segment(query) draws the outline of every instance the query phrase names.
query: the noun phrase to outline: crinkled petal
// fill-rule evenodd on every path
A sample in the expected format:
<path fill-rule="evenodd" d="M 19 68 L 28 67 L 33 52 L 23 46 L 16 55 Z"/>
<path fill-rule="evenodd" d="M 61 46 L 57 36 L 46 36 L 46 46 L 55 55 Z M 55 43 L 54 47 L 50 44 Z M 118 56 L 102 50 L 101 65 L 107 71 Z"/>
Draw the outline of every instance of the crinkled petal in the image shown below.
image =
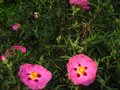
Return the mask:
<path fill-rule="evenodd" d="M 24 64 L 20 66 L 19 74 L 18 74 L 21 79 L 21 81 L 31 89 L 35 90 L 40 89 L 46 88 L 45 87 L 49 81 L 52 77 L 52 73 L 46 69 L 42 66 L 37 64 L 30 64 L 26 63 L 28 64 Z M 36 72 L 40 75 L 42 76 L 39 78 L 38 77 L 38 81 L 32 80 L 34 79 L 30 80 L 28 79 L 29 77 L 30 76 L 25 74 L 29 74 L 33 72 Z"/>
<path fill-rule="evenodd" d="M 74 56 L 70 58 L 67 64 L 68 77 L 74 84 L 75 85 L 81 84 L 82 85 L 87 86 L 92 83 L 95 79 L 97 70 L 97 65 L 92 59 L 87 56 L 83 54 L 77 54 L 79 55 L 74 55 Z M 80 75 L 80 77 L 77 77 L 77 71 L 76 71 L 73 69 L 77 66 L 76 65 L 78 66 L 80 64 L 82 66 L 87 67 L 86 71 L 84 71 L 88 74 L 86 75 L 88 76 Z"/>
<path fill-rule="evenodd" d="M 70 1 L 70 5 L 77 5 L 83 9 L 84 10 L 88 10 L 90 8 L 89 5 L 89 1 L 87 0 L 70 0 L 69 3 Z"/>
<path fill-rule="evenodd" d="M 22 46 L 16 45 L 14 45 L 14 47 L 13 45 L 11 49 L 13 50 L 14 49 L 19 50 L 23 53 L 26 53 L 26 48 Z"/>

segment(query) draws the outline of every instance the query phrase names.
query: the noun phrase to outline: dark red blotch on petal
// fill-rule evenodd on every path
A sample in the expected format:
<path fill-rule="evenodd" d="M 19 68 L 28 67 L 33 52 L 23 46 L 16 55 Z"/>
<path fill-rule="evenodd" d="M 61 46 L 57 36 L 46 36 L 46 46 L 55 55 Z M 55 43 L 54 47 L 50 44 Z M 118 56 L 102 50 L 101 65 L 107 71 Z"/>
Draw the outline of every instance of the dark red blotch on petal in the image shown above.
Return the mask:
<path fill-rule="evenodd" d="M 38 79 L 33 80 L 36 82 L 38 82 Z"/>
<path fill-rule="evenodd" d="M 77 74 L 78 79 L 80 76 L 80 74 Z"/>

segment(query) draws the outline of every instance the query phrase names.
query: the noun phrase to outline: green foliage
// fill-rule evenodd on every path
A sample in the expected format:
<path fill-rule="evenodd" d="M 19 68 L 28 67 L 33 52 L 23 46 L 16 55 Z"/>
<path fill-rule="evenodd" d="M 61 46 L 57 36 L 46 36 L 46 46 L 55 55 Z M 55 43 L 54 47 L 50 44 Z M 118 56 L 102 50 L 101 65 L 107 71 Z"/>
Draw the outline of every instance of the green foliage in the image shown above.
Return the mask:
<path fill-rule="evenodd" d="M 24 45 L 27 49 L 27 53 L 23 55 L 20 51 L 15 57 L 8 58 L 7 64 L 0 61 L 0 90 L 29 90 L 20 80 L 18 76 L 18 72 L 20 64 L 29 63 L 37 63 L 45 67 L 53 73 L 53 77 L 44 90 L 120 90 L 120 7 L 119 9 L 120 1 L 118 0 L 90 0 L 90 10 L 86 11 L 82 10 L 77 7 L 71 7 L 68 0 L 0 0 L 0 54 L 4 54 L 4 51 L 10 47 L 15 44 L 20 45 Z M 70 80 L 68 80 L 66 68 L 66 64 L 69 58 L 73 55 L 79 53 L 84 53 L 94 59 L 98 64 L 98 68 L 97 77 L 94 83 L 89 86 L 85 87 L 81 86 L 74 86 Z M 12 31 L 11 26 L 17 22 L 21 24 L 21 29 L 17 31 Z M 35 12 L 39 12 L 39 18 L 37 19 L 32 18 L 32 14 Z"/>

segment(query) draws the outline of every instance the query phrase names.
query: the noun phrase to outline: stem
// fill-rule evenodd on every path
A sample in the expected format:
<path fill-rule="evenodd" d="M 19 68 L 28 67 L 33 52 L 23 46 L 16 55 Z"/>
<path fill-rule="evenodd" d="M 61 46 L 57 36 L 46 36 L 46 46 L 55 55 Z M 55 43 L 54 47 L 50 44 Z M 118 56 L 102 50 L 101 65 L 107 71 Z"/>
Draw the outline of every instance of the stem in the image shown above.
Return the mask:
<path fill-rule="evenodd" d="M 10 65 L 8 64 L 7 63 L 8 70 L 9 68 L 10 77 L 11 77 L 13 82 L 15 83 L 15 78 Z"/>
<path fill-rule="evenodd" d="M 75 90 L 79 90 L 79 86 L 77 86 L 76 85 Z"/>

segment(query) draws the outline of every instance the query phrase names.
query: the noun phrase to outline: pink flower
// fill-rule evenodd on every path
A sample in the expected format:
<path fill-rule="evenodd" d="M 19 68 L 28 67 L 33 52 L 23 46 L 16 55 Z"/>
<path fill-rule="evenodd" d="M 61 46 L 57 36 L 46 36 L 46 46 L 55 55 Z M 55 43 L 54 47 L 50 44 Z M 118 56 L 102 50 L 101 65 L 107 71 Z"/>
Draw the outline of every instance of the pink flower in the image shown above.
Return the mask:
<path fill-rule="evenodd" d="M 3 61 L 7 60 L 5 56 L 3 54 L 2 56 L 1 54 L 0 59 Z"/>
<path fill-rule="evenodd" d="M 67 64 L 68 77 L 74 84 L 75 85 L 82 85 L 87 86 L 92 83 L 93 83 L 93 82 L 95 79 L 96 78 L 97 66 L 96 62 L 95 62 L 90 58 L 87 56 L 83 54 L 77 54 L 79 55 L 74 55 L 74 56 L 70 58 Z"/>
<path fill-rule="evenodd" d="M 17 45 L 12 46 L 8 51 L 8 48 L 5 52 L 5 57 L 9 57 L 9 51 L 12 51 L 12 55 L 14 56 L 14 50 L 17 49 L 15 50 L 19 50 L 23 53 L 26 53 L 26 48 L 23 46 Z"/>
<path fill-rule="evenodd" d="M 70 0 L 69 3 L 70 1 L 70 5 L 75 6 L 73 5 L 77 5 L 84 10 L 88 10 L 90 8 L 89 5 L 89 1 L 87 0 Z"/>
<path fill-rule="evenodd" d="M 17 23 L 13 25 L 12 26 L 12 30 L 15 30 L 16 31 L 21 28 L 21 24 Z"/>
<path fill-rule="evenodd" d="M 0 58 L 2 61 L 8 60 L 7 59 L 10 55 L 10 50 L 13 57 L 15 53 L 14 51 L 16 48 L 16 50 L 20 50 L 22 53 L 26 53 L 26 48 L 23 46 L 17 45 L 12 46 L 10 49 L 8 49 L 6 50 L 4 55 L 1 55 Z"/>
<path fill-rule="evenodd" d="M 11 47 L 12 50 L 17 49 L 15 50 L 20 50 L 22 53 L 26 53 L 26 48 L 22 46 L 18 45 L 15 45 Z"/>
<path fill-rule="evenodd" d="M 31 64 L 27 63 L 22 65 L 21 64 L 20 69 L 18 74 L 22 82 L 30 88 L 30 89 L 35 90 L 41 89 L 45 88 L 45 87 L 49 81 L 52 77 L 52 73 L 46 69 L 42 66 L 37 64 Z"/>

